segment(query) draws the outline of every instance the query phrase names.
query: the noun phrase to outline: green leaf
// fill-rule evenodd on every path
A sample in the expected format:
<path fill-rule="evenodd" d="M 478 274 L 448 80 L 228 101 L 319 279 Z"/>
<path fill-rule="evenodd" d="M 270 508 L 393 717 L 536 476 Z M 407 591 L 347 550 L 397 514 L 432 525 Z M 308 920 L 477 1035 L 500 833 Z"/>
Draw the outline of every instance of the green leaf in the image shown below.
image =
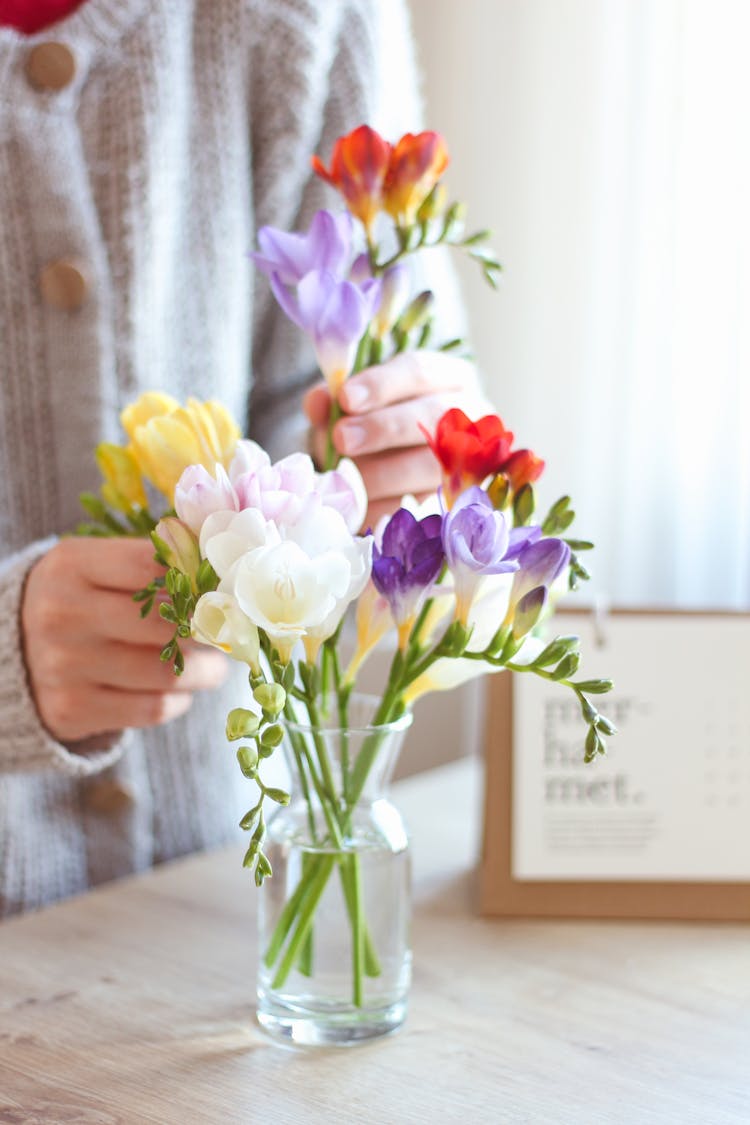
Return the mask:
<path fill-rule="evenodd" d="M 218 576 L 211 565 L 208 559 L 204 559 L 200 564 L 196 573 L 196 585 L 200 594 L 216 590 L 219 581 Z"/>
<path fill-rule="evenodd" d="M 107 510 L 105 505 L 99 497 L 92 493 L 84 492 L 79 495 L 79 501 L 85 512 L 95 520 L 103 523 L 107 514 Z"/>
<path fill-rule="evenodd" d="M 461 246 L 470 246 L 489 241 L 492 237 L 492 232 L 489 230 L 481 230 L 463 239 Z"/>
<path fill-rule="evenodd" d="M 565 541 L 573 551 L 584 551 L 594 549 L 594 544 L 589 541 L 566 538 Z"/>

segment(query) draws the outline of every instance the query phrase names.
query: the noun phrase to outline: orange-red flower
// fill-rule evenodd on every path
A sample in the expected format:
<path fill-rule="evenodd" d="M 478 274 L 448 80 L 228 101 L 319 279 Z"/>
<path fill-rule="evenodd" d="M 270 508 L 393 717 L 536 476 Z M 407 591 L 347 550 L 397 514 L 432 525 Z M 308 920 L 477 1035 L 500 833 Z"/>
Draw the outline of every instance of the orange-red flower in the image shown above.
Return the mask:
<path fill-rule="evenodd" d="M 407 227 L 414 223 L 418 210 L 442 175 L 450 159 L 442 136 L 435 132 L 427 131 L 416 135 L 407 133 L 397 142 L 392 151 L 385 185 L 384 208 L 402 227 Z"/>
<path fill-rule="evenodd" d="M 506 430 L 500 418 L 495 415 L 488 415 L 474 422 L 460 409 L 454 408 L 449 410 L 439 419 L 434 437 L 421 427 L 430 447 L 440 463 L 443 470 L 444 495 L 447 507 L 451 506 L 457 495 L 470 485 L 481 483 L 486 477 L 498 471 L 499 467 L 508 459 L 513 439 L 513 433 Z"/>
<path fill-rule="evenodd" d="M 538 479 L 545 467 L 545 462 L 528 449 L 522 449 L 514 452 L 499 467 L 499 471 L 503 472 L 509 478 L 513 492 L 517 491 L 526 484 L 532 483 Z"/>
<path fill-rule="evenodd" d="M 317 174 L 341 193 L 350 212 L 362 221 L 368 231 L 377 215 L 384 205 L 384 187 L 389 168 L 392 146 L 374 130 L 365 124 L 335 141 L 330 168 L 326 168 L 317 156 L 312 156 L 312 167 Z"/>

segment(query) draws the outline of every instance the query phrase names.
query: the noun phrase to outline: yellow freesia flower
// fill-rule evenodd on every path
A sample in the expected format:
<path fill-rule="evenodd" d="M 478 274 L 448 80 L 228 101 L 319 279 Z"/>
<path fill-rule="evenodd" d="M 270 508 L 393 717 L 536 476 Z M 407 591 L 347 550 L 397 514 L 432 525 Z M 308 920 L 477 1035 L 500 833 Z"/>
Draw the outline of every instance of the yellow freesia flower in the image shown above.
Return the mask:
<path fill-rule="evenodd" d="M 134 403 L 130 404 L 121 412 L 120 419 L 122 426 L 131 442 L 133 441 L 136 429 L 147 424 L 152 418 L 163 415 L 168 415 L 179 408 L 179 403 L 170 395 L 155 391 L 149 391 L 141 395 Z"/>
<path fill-rule="evenodd" d="M 220 403 L 214 401 L 203 403 L 191 397 L 183 408 L 169 396 L 156 392 L 148 392 L 121 414 L 122 424 L 131 440 L 130 450 L 144 476 L 172 503 L 177 482 L 188 465 L 201 465 L 212 473 L 217 463 L 228 469 L 241 433 L 230 414 Z"/>
<path fill-rule="evenodd" d="M 100 443 L 95 450 L 96 460 L 104 480 L 101 490 L 102 497 L 111 506 L 120 511 L 127 512 L 134 508 L 146 509 L 148 504 L 140 468 L 129 449 L 109 443 Z"/>

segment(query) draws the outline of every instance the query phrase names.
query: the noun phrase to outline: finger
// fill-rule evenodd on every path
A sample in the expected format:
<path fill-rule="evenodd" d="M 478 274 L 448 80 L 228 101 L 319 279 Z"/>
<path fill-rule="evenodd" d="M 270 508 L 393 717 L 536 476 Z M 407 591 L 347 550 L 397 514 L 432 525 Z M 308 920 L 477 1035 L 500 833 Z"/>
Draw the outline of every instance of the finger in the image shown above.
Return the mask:
<path fill-rule="evenodd" d="M 100 648 L 81 670 L 81 675 L 92 684 L 133 692 L 190 692 L 215 689 L 225 680 L 228 672 L 227 661 L 220 653 L 206 649 L 198 650 L 184 650 L 185 664 L 183 674 L 176 676 L 171 664 L 159 660 L 159 649 L 148 646 L 134 646 L 110 642 Z"/>
<path fill-rule="evenodd" d="M 308 445 L 309 451 L 316 465 L 320 466 L 324 464 L 327 450 L 327 432 L 324 427 L 316 426 L 309 433 Z"/>
<path fill-rule="evenodd" d="M 371 454 L 385 450 L 424 444 L 425 438 L 419 426 L 432 430 L 449 405 L 455 403 L 455 397 L 446 395 L 430 395 L 375 410 L 371 413 L 342 418 L 335 425 L 333 435 L 335 448 L 343 455 L 358 458 L 364 454 Z"/>
<path fill-rule="evenodd" d="M 65 582 L 78 579 L 95 588 L 133 592 L 145 586 L 158 574 L 163 573 L 163 569 L 154 560 L 154 548 L 149 540 L 141 539 L 118 538 L 108 539 L 71 538 L 61 540 L 48 556 L 48 562 Z"/>
<path fill-rule="evenodd" d="M 390 497 L 392 498 L 375 501 L 369 505 L 365 525 L 366 528 L 375 528 L 380 519 L 386 516 L 391 516 L 400 506 L 400 498 Z M 434 495 L 434 491 L 423 493 L 418 493 L 415 498 L 420 504 Z"/>
<path fill-rule="evenodd" d="M 356 464 L 362 475 L 370 502 L 386 499 L 395 500 L 395 508 L 403 495 L 434 492 L 440 484 L 439 466 L 427 447 L 416 447 L 359 459 Z"/>
<path fill-rule="evenodd" d="M 384 364 L 368 368 L 349 378 L 344 384 L 339 396 L 340 404 L 347 413 L 361 414 L 382 406 L 431 393 L 470 390 L 477 386 L 478 380 L 475 365 L 469 361 L 446 353 L 425 350 L 414 350 L 397 355 Z"/>
<path fill-rule="evenodd" d="M 134 727 L 141 728 L 157 726 L 168 722 L 185 713 L 191 707 L 192 697 L 189 693 L 169 692 L 154 692 L 134 693 L 107 687 L 93 688 L 87 684 L 74 689 L 60 688 L 48 690 L 39 701 L 40 716 L 45 725 L 59 741 L 70 742 L 91 736 Z"/>
<path fill-rule="evenodd" d="M 118 592 L 98 589 L 80 603 L 69 607 L 70 620 L 78 623 L 77 632 L 83 643 L 89 644 L 92 639 L 107 638 L 131 645 L 164 645 L 174 634 L 174 625 L 166 622 L 160 615 L 156 604 L 147 616 L 141 617 L 141 604 L 134 601 L 130 592 Z"/>
<path fill-rule="evenodd" d="M 330 396 L 324 383 L 319 383 L 309 389 L 304 395 L 302 405 L 307 418 L 313 426 L 324 426 L 327 422 L 330 410 Z"/>

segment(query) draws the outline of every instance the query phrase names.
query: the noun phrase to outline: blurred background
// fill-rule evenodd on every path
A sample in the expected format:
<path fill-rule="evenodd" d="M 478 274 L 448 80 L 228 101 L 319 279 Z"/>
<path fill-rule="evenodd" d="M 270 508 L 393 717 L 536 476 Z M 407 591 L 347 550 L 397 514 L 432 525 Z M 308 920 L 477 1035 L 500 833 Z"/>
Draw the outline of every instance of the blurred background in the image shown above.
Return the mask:
<path fill-rule="evenodd" d="M 579 513 L 572 533 L 595 541 L 596 550 L 583 558 L 593 576 L 570 604 L 679 609 L 749 609 L 750 605 L 750 147 L 748 143 L 750 3 L 741 0 L 409 0 L 425 104 L 425 126 L 444 133 L 453 159 L 445 180 L 451 196 L 468 203 L 468 230 L 489 227 L 505 271 L 499 294 L 487 287 L 475 265 L 457 256 L 473 349 L 498 411 L 521 445 L 531 447 L 548 462 L 537 492 L 543 512 L 565 490 Z M 407 772 L 481 746 L 486 678 L 447 696 L 432 696 L 417 709 L 414 732 L 401 768 Z"/>
<path fill-rule="evenodd" d="M 750 602 L 750 178 L 750 147 L 748 143 L 750 3 L 739 0 L 409 0 L 426 102 L 425 124 L 445 134 L 453 158 L 446 180 L 451 195 L 469 204 L 468 229 L 488 226 L 505 272 L 500 293 L 492 293 L 471 262 L 460 262 L 474 351 L 499 412 L 518 440 L 547 459 L 547 474 L 539 483 L 540 507 L 569 491 L 579 514 L 573 531 L 596 542 L 585 600 L 597 595 L 614 605 L 748 609 Z"/>

